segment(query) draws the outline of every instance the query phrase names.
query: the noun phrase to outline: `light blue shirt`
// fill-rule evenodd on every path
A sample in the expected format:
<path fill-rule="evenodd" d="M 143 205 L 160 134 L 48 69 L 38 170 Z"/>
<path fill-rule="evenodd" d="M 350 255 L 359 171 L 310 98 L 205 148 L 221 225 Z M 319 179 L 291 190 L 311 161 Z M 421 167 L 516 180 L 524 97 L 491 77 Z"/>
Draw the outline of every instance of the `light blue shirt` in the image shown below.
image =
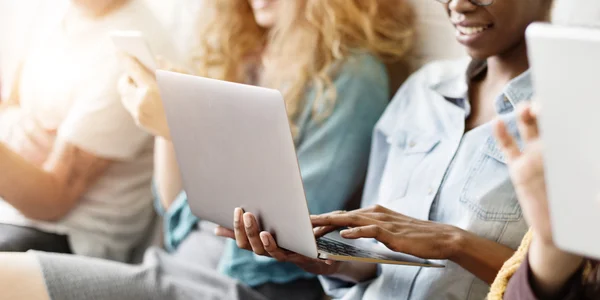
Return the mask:
<path fill-rule="evenodd" d="M 488 239 L 516 249 L 528 228 L 524 220 L 509 175 L 505 159 L 498 147 L 493 134 L 491 121 L 465 133 L 465 121 L 470 113 L 467 80 L 480 73 L 467 74 L 469 60 L 435 63 L 427 66 L 412 76 L 399 91 L 377 125 L 374 134 L 369 169 L 362 206 L 367 207 L 379 204 L 411 217 L 454 225 Z M 485 299 L 490 286 L 451 261 L 442 261 L 447 267 L 440 269 L 385 265 L 381 265 L 379 275 L 371 281 L 356 284 L 325 278 L 321 278 L 326 291 L 335 298 L 381 300 Z M 509 83 L 495 102 L 496 112 L 507 121 L 511 133 L 517 135 L 514 108 L 518 103 L 529 100 L 533 93 L 528 71 Z M 483 64 L 479 72 L 486 71 Z"/>
<path fill-rule="evenodd" d="M 336 104 L 330 116 L 322 121 L 313 119 L 313 104 L 317 96 L 314 90 L 310 90 L 305 97 L 305 108 L 297 120 L 299 131 L 296 141 L 296 149 L 309 208 L 311 214 L 319 214 L 341 209 L 357 190 L 361 188 L 366 173 L 372 133 L 373 128 L 389 102 L 389 86 L 386 68 L 377 58 L 367 54 L 356 54 L 342 64 L 333 82 L 337 93 Z M 281 283 L 289 282 L 296 279 L 314 277 L 291 264 L 277 262 L 273 259 L 257 256 L 251 252 L 239 249 L 233 240 L 229 240 L 219 266 L 220 272 L 251 286 L 257 286 L 268 282 Z M 165 214 L 165 246 L 170 250 L 174 250 L 195 227 L 198 220 L 190 211 L 185 194 L 183 192 Z"/>

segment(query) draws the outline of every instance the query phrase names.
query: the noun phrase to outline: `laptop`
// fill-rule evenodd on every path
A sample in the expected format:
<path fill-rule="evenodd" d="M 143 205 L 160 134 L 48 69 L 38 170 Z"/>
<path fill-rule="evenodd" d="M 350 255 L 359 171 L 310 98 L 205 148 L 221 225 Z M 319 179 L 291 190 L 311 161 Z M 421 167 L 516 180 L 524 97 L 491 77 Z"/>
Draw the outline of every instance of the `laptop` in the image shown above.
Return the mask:
<path fill-rule="evenodd" d="M 541 136 L 544 147 L 544 155 L 550 214 L 554 240 L 558 247 L 567 251 L 590 257 L 600 258 L 600 240 L 594 238 L 600 225 L 600 144 L 600 118 L 598 114 L 600 110 L 600 29 L 569 28 L 545 24 L 533 24 L 528 29 L 526 35 L 533 80 L 537 99 L 542 107 L 540 116 Z"/>
<path fill-rule="evenodd" d="M 311 258 L 433 267 L 442 267 L 442 265 L 408 255 L 394 252 L 371 240 L 345 240 L 336 231 L 316 241 L 314 236 L 294 144 L 282 95 L 275 90 L 158 70 L 156 75 L 185 189 L 192 212 L 201 219 L 212 222 L 227 228 L 232 228 L 234 208 L 239 207 L 256 215 L 262 229 L 272 233 L 281 247 Z"/>

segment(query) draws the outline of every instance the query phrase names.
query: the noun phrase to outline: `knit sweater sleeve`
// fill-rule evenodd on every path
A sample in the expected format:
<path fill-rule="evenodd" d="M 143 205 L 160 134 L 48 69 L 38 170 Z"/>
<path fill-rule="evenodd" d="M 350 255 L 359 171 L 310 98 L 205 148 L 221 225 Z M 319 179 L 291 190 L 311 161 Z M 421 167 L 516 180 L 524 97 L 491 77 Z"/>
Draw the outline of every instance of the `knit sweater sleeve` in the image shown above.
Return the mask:
<path fill-rule="evenodd" d="M 504 299 L 504 294 L 506 290 L 508 283 L 512 276 L 516 273 L 518 269 L 526 258 L 531 240 L 533 235 L 531 229 L 524 237 L 519 248 L 511 258 L 507 260 L 498 274 L 491 287 L 490 292 L 487 298 L 489 300 L 500 300 Z"/>

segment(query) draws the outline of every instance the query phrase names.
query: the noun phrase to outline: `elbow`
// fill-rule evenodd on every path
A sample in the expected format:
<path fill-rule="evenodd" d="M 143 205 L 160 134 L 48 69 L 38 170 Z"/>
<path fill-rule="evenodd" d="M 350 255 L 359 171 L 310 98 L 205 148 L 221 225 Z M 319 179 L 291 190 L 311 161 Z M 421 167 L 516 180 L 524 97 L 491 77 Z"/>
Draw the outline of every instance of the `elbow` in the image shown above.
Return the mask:
<path fill-rule="evenodd" d="M 32 209 L 27 209 L 21 210 L 21 214 L 25 217 L 31 220 L 45 222 L 53 223 L 62 221 L 72 211 L 74 207 L 69 205 L 62 204 L 58 204 L 56 202 L 52 203 L 49 203 L 45 205 L 39 205 Z"/>
<path fill-rule="evenodd" d="M 29 213 L 22 212 L 23 216 L 31 220 L 43 222 L 47 222 L 52 223 L 59 222 L 63 219 L 68 215 L 68 212 L 56 211 L 48 211 L 44 212 L 27 212 Z"/>

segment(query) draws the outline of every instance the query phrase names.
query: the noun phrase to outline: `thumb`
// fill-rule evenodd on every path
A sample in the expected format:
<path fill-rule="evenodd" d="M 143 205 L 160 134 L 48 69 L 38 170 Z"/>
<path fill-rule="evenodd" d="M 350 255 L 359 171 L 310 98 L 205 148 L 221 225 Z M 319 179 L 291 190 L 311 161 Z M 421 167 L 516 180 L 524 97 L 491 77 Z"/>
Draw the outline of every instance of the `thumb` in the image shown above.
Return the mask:
<path fill-rule="evenodd" d="M 137 85 L 150 85 L 155 81 L 155 77 L 153 73 L 144 66 L 135 58 L 126 54 L 125 58 L 125 63 L 129 76 L 134 80 Z"/>

